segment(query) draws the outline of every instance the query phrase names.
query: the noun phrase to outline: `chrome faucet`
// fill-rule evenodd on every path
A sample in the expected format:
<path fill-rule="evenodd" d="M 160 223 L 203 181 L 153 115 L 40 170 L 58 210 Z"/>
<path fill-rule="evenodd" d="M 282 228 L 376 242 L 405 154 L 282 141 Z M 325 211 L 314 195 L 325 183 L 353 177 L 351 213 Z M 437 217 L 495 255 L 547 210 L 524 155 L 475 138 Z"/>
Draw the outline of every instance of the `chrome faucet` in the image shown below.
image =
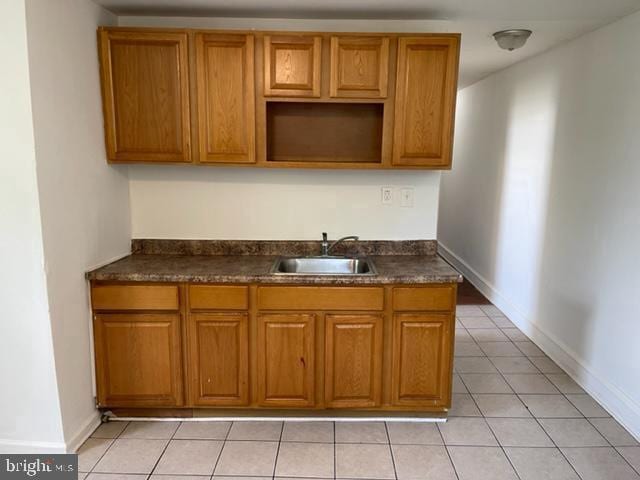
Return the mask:
<path fill-rule="evenodd" d="M 321 256 L 328 256 L 333 248 L 338 244 L 344 241 L 348 240 L 352 240 L 356 241 L 359 240 L 359 236 L 352 235 L 343 237 L 329 244 L 327 237 L 327 233 L 323 231 L 322 236 L 323 240 L 322 241 L 322 247 Z"/>

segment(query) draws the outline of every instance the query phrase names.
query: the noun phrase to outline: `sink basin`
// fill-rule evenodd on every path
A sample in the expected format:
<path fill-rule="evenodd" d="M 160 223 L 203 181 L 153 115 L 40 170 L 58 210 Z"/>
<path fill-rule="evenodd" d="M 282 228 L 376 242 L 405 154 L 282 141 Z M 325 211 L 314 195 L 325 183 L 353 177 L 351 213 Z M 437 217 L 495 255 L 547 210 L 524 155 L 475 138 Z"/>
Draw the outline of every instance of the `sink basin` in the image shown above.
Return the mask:
<path fill-rule="evenodd" d="M 377 273 L 371 260 L 367 258 L 341 257 L 282 257 L 277 259 L 272 268 L 271 273 L 279 274 L 302 275 L 376 275 Z"/>

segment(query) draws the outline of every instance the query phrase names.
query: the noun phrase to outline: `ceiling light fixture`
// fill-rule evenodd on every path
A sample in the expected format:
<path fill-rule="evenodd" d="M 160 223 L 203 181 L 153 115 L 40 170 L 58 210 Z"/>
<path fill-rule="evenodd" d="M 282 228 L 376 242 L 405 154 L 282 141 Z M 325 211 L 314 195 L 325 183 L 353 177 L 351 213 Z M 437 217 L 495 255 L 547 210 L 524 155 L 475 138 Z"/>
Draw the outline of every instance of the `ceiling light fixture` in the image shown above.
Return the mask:
<path fill-rule="evenodd" d="M 522 29 L 510 29 L 496 32 L 493 35 L 500 48 L 511 51 L 519 48 L 523 46 L 532 33 L 532 30 Z"/>

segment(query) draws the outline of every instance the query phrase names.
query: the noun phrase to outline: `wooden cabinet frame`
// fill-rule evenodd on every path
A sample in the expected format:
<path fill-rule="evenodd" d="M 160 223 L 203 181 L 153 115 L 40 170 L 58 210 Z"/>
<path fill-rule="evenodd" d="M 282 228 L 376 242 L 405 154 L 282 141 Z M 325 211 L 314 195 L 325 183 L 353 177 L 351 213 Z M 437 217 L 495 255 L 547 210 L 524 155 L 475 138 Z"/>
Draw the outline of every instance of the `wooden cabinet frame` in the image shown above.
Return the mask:
<path fill-rule="evenodd" d="M 322 37 L 315 35 L 264 35 L 264 96 L 293 97 L 320 97 L 321 49 Z"/>
<path fill-rule="evenodd" d="M 460 34 L 348 33 L 199 30 L 191 29 L 145 29 L 130 27 L 99 27 L 99 37 L 107 156 L 111 162 L 193 163 L 201 165 L 235 164 L 246 167 L 340 169 L 450 169 L 451 164 Z M 178 107 L 172 108 L 178 121 L 167 139 L 179 135 L 179 147 L 169 151 L 163 143 L 155 152 L 120 148 L 116 132 L 115 103 L 109 39 L 120 39 L 163 41 L 176 46 L 178 54 L 176 73 L 179 85 Z M 380 159 L 372 158 L 368 151 L 355 155 L 349 153 L 355 133 L 343 140 L 347 151 L 310 152 L 307 156 L 280 154 L 277 162 L 267 159 L 267 103 L 276 101 L 301 103 L 374 104 L 383 108 L 380 138 Z M 215 44 L 229 52 L 244 50 L 244 72 L 223 72 L 234 78 L 231 96 L 212 94 L 221 101 L 211 107 L 212 92 L 207 92 L 203 54 L 204 43 Z M 353 144 L 379 146 L 371 138 L 379 139 L 377 131 L 357 123 L 349 130 L 362 135 Z M 430 50 L 441 52 L 435 57 L 425 56 L 424 74 L 413 75 L 414 68 L 407 62 L 414 52 Z M 157 136 L 151 121 L 127 130 L 133 132 L 129 137 L 154 140 Z M 290 80 L 278 75 L 278 61 L 291 71 Z M 347 76 L 340 76 L 341 67 L 350 63 Z M 218 113 L 218 122 L 212 122 L 208 110 Z M 341 111 L 335 115 L 350 119 L 349 112 Z M 316 109 L 315 118 L 322 118 L 327 113 Z M 330 122 L 325 131 L 333 134 L 334 124 Z M 348 56 L 341 59 L 341 51 Z"/>
<path fill-rule="evenodd" d="M 446 412 L 450 406 L 454 340 L 456 284 L 337 286 L 130 283 L 92 282 L 95 316 L 96 366 L 100 407 L 135 407 L 316 409 L 338 409 Z M 128 322 L 151 314 L 170 328 L 173 348 L 171 360 L 172 384 L 169 394 L 113 397 L 105 361 L 109 356 L 101 321 L 115 314 Z M 280 365 L 294 369 L 283 385 L 272 370 Z M 403 326 L 416 328 L 419 334 L 410 343 L 402 342 Z M 234 357 L 229 372 L 215 363 L 217 354 Z M 403 371 L 402 352 L 419 363 Z M 205 353 L 216 342 L 227 342 L 220 352 Z M 438 359 L 435 372 L 428 371 L 434 358 Z M 340 371 L 349 362 L 355 363 L 353 369 Z M 200 338 L 198 324 L 208 329 Z M 429 376 L 420 372 L 426 367 Z M 204 337 L 206 345 L 198 344 Z"/>
<path fill-rule="evenodd" d="M 398 39 L 398 56 L 395 122 L 393 142 L 393 166 L 404 166 L 451 169 L 459 52 L 459 40 L 448 36 L 434 37 L 403 37 Z"/>
<path fill-rule="evenodd" d="M 389 63 L 389 47 L 390 39 L 386 37 L 352 37 L 332 36 L 331 41 L 330 96 L 336 98 L 386 98 L 388 89 Z"/>
<path fill-rule="evenodd" d="M 176 31 L 102 28 L 98 30 L 101 77 L 102 97 L 107 158 L 111 162 L 153 162 L 172 163 L 191 162 L 191 135 L 188 36 L 186 32 Z M 153 70 L 142 72 L 143 67 L 159 69 L 160 49 L 156 58 L 146 64 L 137 66 L 138 70 L 132 69 L 114 69 L 113 49 L 115 45 L 128 45 L 132 47 L 145 47 L 149 50 L 146 57 L 151 57 L 154 48 L 175 48 L 175 71 L 167 71 L 163 80 L 168 83 L 172 80 L 176 82 L 173 98 L 169 94 L 168 89 L 160 89 L 152 98 L 167 115 L 162 115 L 156 111 L 144 111 L 140 115 L 138 102 L 144 97 L 146 102 L 152 101 L 147 83 L 149 79 L 142 75 L 155 76 Z M 117 110 L 120 102 L 124 111 L 130 109 L 129 117 L 135 118 L 138 123 L 123 128 L 128 136 L 135 136 L 137 142 L 144 142 L 146 147 L 127 147 L 119 138 L 126 134 L 118 128 L 119 120 L 126 112 Z M 166 146 L 152 148 L 150 144 L 173 137 L 176 143 L 174 150 Z M 130 92 L 124 99 L 116 99 L 116 93 L 124 84 Z M 175 131 L 166 131 L 170 121 L 175 122 Z M 164 123 L 162 132 L 158 131 L 160 128 L 159 121 Z M 160 98 L 160 90 L 164 97 Z"/>
<path fill-rule="evenodd" d="M 381 400 L 383 347 L 383 316 L 379 314 L 327 314 L 325 318 L 326 326 L 325 342 L 326 346 L 325 363 L 325 401 L 328 408 L 368 408 L 380 406 Z"/>
<path fill-rule="evenodd" d="M 248 356 L 249 343 L 248 330 L 248 317 L 246 313 L 227 312 L 223 313 L 195 313 L 190 315 L 187 335 L 188 345 L 191 401 L 194 405 L 205 406 L 244 406 L 249 404 L 249 379 Z M 209 331 L 209 338 L 214 344 L 205 344 L 205 329 Z M 214 373 L 213 378 L 206 373 Z"/>
<path fill-rule="evenodd" d="M 254 87 L 254 37 L 249 35 L 214 34 L 197 33 L 195 35 L 198 129 L 199 163 L 255 163 L 255 110 Z M 207 53 L 210 48 L 218 52 L 211 63 Z"/>

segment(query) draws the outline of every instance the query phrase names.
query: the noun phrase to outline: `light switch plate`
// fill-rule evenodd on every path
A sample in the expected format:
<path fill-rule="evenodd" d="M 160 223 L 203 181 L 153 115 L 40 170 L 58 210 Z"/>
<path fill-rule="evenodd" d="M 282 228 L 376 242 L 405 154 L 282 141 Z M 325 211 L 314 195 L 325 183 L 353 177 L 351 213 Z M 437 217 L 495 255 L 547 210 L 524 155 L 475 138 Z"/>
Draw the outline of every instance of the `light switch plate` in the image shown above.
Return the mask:
<path fill-rule="evenodd" d="M 414 205 L 414 188 L 402 188 L 400 194 L 400 206 L 403 207 L 412 208 Z"/>

